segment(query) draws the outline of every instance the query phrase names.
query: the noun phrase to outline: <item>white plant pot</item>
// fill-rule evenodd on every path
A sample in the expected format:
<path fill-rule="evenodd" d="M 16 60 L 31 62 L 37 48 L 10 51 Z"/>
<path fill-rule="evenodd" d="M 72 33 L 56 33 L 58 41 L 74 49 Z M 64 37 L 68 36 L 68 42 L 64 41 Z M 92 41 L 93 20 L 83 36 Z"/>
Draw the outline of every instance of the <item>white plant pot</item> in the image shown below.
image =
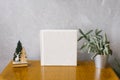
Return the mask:
<path fill-rule="evenodd" d="M 98 55 L 93 59 L 95 60 L 95 64 L 96 68 L 105 68 L 107 64 L 108 60 L 108 55 Z"/>

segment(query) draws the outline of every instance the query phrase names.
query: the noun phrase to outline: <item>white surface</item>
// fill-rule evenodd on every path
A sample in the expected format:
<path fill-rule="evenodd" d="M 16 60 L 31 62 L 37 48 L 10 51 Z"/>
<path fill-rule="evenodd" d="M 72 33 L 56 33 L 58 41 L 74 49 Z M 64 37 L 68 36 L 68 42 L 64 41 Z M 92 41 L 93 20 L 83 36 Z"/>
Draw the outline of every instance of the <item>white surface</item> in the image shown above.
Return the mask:
<path fill-rule="evenodd" d="M 46 66 L 46 65 L 48 66 L 57 65 L 61 66 L 60 65 L 64 66 L 65 65 L 76 66 L 77 64 L 77 30 L 42 30 L 40 31 L 41 51 L 41 65 Z"/>

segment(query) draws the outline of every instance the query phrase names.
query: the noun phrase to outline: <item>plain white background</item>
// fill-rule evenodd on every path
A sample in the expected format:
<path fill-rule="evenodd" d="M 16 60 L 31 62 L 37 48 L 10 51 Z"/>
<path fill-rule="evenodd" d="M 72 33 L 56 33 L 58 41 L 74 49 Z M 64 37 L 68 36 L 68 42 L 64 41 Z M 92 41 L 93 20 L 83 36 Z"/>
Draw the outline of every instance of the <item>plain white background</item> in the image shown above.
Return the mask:
<path fill-rule="evenodd" d="M 97 28 L 101 29 L 108 34 L 108 36 L 111 42 L 111 46 L 113 50 L 113 55 L 118 55 L 119 58 L 120 56 L 120 36 L 119 38 L 120 30 L 120 0 L 0 0 L 0 73 L 3 69 L 12 58 L 14 52 L 17 45 L 18 40 L 22 40 L 21 41 L 26 50 L 29 59 L 36 59 L 40 60 L 40 54 L 39 35 L 39 31 L 42 29 L 76 29 L 80 28 L 86 31 L 90 29 L 94 29 Z M 78 60 L 84 60 L 89 59 L 89 55 L 82 53 L 78 53 Z"/>

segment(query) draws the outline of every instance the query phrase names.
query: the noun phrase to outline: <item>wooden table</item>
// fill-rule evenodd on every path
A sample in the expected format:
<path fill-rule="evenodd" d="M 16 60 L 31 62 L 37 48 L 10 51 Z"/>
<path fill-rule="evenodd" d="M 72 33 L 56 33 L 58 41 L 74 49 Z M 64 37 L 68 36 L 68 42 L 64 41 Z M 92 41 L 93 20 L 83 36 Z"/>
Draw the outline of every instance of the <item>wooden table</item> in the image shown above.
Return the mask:
<path fill-rule="evenodd" d="M 104 69 L 97 69 L 94 67 L 94 63 L 91 61 L 89 61 L 79 62 L 77 67 L 68 67 L 63 66 L 59 67 L 61 66 L 54 67 L 56 66 L 42 67 L 40 65 L 40 61 L 35 60 L 31 60 L 30 62 L 29 60 L 29 65 L 28 67 L 14 68 L 12 67 L 12 63 L 11 61 L 8 65 L 3 71 L 1 75 L 4 80 L 119 80 L 115 73 L 114 72 L 111 67 L 108 67 Z"/>

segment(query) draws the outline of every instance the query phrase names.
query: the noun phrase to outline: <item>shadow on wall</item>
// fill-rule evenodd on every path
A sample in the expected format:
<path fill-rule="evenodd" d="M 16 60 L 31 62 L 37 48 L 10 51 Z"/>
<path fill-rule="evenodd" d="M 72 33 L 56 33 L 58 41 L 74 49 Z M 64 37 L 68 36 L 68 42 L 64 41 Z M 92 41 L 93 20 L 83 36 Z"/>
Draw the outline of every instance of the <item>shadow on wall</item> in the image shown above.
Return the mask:
<path fill-rule="evenodd" d="M 78 51 L 77 56 L 77 60 L 80 61 L 86 60 L 90 60 L 90 55 L 89 54 Z"/>

